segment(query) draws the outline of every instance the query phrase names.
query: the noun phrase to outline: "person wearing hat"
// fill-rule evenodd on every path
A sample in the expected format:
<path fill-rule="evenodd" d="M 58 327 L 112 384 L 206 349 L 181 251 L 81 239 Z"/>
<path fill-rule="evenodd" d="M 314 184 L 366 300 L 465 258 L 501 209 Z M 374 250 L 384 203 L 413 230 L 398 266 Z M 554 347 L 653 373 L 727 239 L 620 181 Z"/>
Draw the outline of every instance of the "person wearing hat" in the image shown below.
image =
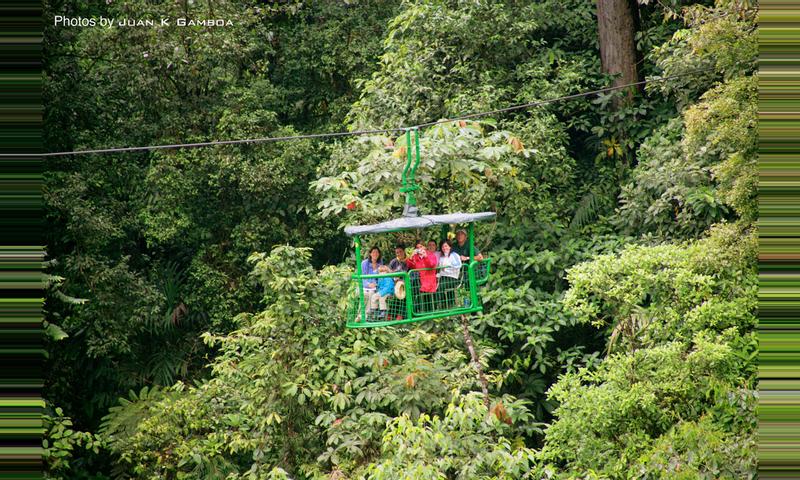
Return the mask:
<path fill-rule="evenodd" d="M 467 265 L 470 260 L 469 244 L 467 240 L 467 232 L 463 229 L 459 229 L 456 233 L 456 240 L 453 244 L 452 251 L 458 254 L 464 265 Z M 461 274 L 461 278 L 466 288 L 470 289 L 469 280 L 466 271 L 462 269 Z M 479 249 L 475 246 L 474 251 L 474 260 L 479 262 L 483 260 L 484 258 Z M 484 264 L 478 264 L 478 268 L 476 269 L 476 273 L 482 276 L 486 273 Z"/>
<path fill-rule="evenodd" d="M 462 262 L 466 262 L 470 260 L 469 253 L 469 245 L 467 241 L 467 233 L 465 229 L 461 229 L 456 232 L 456 241 L 453 245 L 452 251 L 458 254 Z M 476 246 L 474 252 L 476 261 L 481 261 L 484 257 Z"/>

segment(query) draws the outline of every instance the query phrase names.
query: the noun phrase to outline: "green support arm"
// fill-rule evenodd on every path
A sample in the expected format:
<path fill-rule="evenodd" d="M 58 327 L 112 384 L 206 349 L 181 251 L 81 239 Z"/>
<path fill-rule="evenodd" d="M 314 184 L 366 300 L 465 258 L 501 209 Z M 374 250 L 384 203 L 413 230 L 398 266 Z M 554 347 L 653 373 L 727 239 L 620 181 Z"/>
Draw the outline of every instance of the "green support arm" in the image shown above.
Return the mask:
<path fill-rule="evenodd" d="M 414 192 L 420 187 L 416 184 L 415 177 L 416 171 L 420 162 L 420 155 L 419 134 L 418 129 L 414 129 L 415 149 L 412 153 L 411 130 L 406 130 L 406 151 L 407 155 L 406 164 L 403 170 L 401 184 L 400 192 L 406 194 L 406 211 L 407 215 L 411 211 L 416 212 L 416 198 Z"/>

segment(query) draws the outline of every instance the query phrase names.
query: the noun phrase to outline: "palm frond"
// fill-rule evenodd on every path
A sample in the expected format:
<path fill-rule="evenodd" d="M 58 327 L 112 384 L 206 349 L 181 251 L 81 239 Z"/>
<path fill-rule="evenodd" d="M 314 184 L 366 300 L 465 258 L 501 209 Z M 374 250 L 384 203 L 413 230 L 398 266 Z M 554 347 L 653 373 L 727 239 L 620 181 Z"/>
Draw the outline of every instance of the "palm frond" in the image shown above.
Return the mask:
<path fill-rule="evenodd" d="M 149 387 L 145 386 L 139 392 L 129 391 L 128 398 L 120 397 L 117 405 L 110 408 L 108 413 L 102 419 L 99 429 L 99 433 L 112 443 L 123 437 L 132 435 L 140 421 L 150 416 L 150 407 L 164 397 L 164 392 L 157 386 Z"/>
<path fill-rule="evenodd" d="M 594 189 L 586 193 L 579 202 L 569 226 L 572 229 L 580 228 L 586 225 L 593 220 L 597 218 L 600 209 L 601 209 L 603 201 L 602 194 Z"/>

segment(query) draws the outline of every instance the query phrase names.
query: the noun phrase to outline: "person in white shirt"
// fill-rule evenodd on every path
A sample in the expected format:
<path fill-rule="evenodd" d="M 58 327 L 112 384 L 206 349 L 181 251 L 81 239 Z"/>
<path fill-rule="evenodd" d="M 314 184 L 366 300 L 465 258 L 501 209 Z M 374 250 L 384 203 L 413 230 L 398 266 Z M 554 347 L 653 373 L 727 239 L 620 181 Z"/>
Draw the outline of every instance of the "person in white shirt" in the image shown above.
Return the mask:
<path fill-rule="evenodd" d="M 452 246 L 449 241 L 442 241 L 440 248 L 441 255 L 438 259 L 437 266 L 439 281 L 439 292 L 440 308 L 449 308 L 455 306 L 455 290 L 458 286 L 462 261 L 459 254 L 453 251 Z"/>

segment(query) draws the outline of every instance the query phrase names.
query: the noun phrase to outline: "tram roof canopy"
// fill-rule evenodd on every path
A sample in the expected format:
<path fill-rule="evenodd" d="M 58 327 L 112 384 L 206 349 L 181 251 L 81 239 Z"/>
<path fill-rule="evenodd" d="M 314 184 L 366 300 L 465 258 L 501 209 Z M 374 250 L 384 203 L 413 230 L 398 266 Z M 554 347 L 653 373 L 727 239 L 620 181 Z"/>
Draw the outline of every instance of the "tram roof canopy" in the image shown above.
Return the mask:
<path fill-rule="evenodd" d="M 439 215 L 430 215 L 406 216 L 375 224 L 350 226 L 345 227 L 345 232 L 348 236 L 383 233 L 414 229 L 426 228 L 435 225 L 472 223 L 478 221 L 491 219 L 496 216 L 496 212 L 480 212 L 478 213 L 455 213 Z"/>

